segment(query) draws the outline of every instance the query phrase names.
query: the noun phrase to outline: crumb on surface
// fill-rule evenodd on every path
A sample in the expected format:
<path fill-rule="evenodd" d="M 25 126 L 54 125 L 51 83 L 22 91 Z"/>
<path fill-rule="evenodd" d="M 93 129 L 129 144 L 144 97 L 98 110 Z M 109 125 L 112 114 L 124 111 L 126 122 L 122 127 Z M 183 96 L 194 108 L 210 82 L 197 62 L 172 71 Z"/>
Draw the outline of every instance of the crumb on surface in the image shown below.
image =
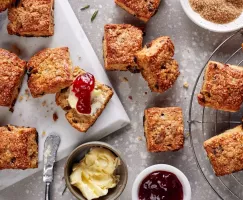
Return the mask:
<path fill-rule="evenodd" d="M 120 77 L 118 78 L 122 81 L 120 82 L 128 82 L 128 79 L 125 77 Z"/>
<path fill-rule="evenodd" d="M 47 104 L 48 103 L 44 100 L 42 103 L 42 105 L 44 108 Z"/>
<path fill-rule="evenodd" d="M 136 138 L 140 141 L 142 141 L 142 137 L 140 136 L 139 136 Z"/>
<path fill-rule="evenodd" d="M 19 102 L 21 102 L 23 100 L 23 96 L 20 96 L 19 98 Z"/>
<path fill-rule="evenodd" d="M 53 115 L 53 120 L 56 121 L 58 120 L 58 116 L 56 112 L 54 112 Z"/>
<path fill-rule="evenodd" d="M 42 137 L 45 137 L 46 136 L 46 132 L 44 130 L 42 133 Z"/>
<path fill-rule="evenodd" d="M 188 82 L 184 82 L 183 87 L 187 89 L 188 87 L 189 89 L 189 85 Z"/>
<path fill-rule="evenodd" d="M 133 97 L 131 96 L 127 97 L 131 100 L 133 100 Z"/>

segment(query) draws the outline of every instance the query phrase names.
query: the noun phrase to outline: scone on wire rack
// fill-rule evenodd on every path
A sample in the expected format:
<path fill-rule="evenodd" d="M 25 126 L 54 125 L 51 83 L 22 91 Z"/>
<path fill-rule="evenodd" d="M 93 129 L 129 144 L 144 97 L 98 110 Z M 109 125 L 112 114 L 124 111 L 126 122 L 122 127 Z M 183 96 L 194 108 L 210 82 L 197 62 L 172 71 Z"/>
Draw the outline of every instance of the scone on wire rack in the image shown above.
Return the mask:
<path fill-rule="evenodd" d="M 137 67 L 137 63 L 134 61 L 134 57 L 137 52 L 142 49 L 143 35 L 142 30 L 136 27 L 129 24 L 107 24 L 104 28 L 104 34 L 103 47 L 105 67 L 106 70 L 111 70 L 126 71 L 128 70 L 134 73 L 139 72 Z"/>
<path fill-rule="evenodd" d="M 141 51 L 137 52 L 136 56 L 136 60 L 138 64 L 138 68 L 139 68 L 144 78 L 148 83 L 148 85 L 152 92 L 162 93 L 171 88 L 177 79 L 180 74 L 178 65 L 177 61 L 173 59 L 174 53 L 174 45 L 170 38 L 166 36 L 162 36 L 154 40 L 150 43 L 145 46 Z"/>
<path fill-rule="evenodd" d="M 8 10 L 8 17 L 10 22 L 9 23 L 7 27 L 8 33 L 11 35 L 25 36 L 32 37 L 45 37 L 52 36 L 54 33 L 54 15 L 53 11 L 54 7 L 54 0 L 19 0 L 16 6 L 13 7 Z"/>
<path fill-rule="evenodd" d="M 204 142 L 204 147 L 207 153 L 207 155 L 211 163 L 215 173 L 217 176 L 221 176 L 233 173 L 238 171 L 243 170 L 243 145 L 242 147 L 243 141 L 243 130 L 242 125 L 240 125 L 232 129 L 228 130 L 221 134 L 211 138 Z"/>
<path fill-rule="evenodd" d="M 184 147 L 184 125 L 183 118 L 182 109 L 178 107 L 173 107 L 161 108 L 155 107 L 153 108 L 149 108 L 144 111 L 144 130 L 147 143 L 147 148 L 149 152 L 155 152 L 176 151 Z"/>
<path fill-rule="evenodd" d="M 136 17 L 145 22 L 149 21 L 149 20 L 157 11 L 161 0 L 115 0 L 115 3 L 125 10 L 129 13 Z"/>
<path fill-rule="evenodd" d="M 74 80 L 72 86 L 61 90 L 61 91 L 56 94 L 56 104 L 62 107 L 63 110 L 66 111 L 66 118 L 73 127 L 81 132 L 86 132 L 95 122 L 101 114 L 110 100 L 113 95 L 112 89 L 108 86 L 103 84 L 96 80 L 92 74 L 86 72 L 82 69 L 76 66 L 73 73 Z"/>
<path fill-rule="evenodd" d="M 0 0 L 0 12 L 4 11 L 8 8 L 15 3 L 16 0 Z"/>
<path fill-rule="evenodd" d="M 8 51 L 0 48 L 0 106 L 4 106 L 8 107 L 12 110 L 17 99 L 25 72 L 26 70 L 26 62 L 22 60 L 16 55 L 15 54 Z"/>
<path fill-rule="evenodd" d="M 5 169 L 20 169 L 37 168 L 38 166 L 38 134 L 35 128 L 23 127 L 19 127 L 11 125 L 7 125 L 7 126 L 0 127 L 0 142 L 1 140 L 0 147 L 0 170 Z"/>
<path fill-rule="evenodd" d="M 213 108 L 217 110 L 220 110 L 234 112 L 239 111 L 242 103 L 243 103 L 243 68 L 237 66 L 219 63 L 219 62 L 210 61 L 206 67 L 202 89 L 198 95 L 198 101 L 200 105 Z"/>
<path fill-rule="evenodd" d="M 33 97 L 36 98 L 40 97 L 46 94 L 54 94 L 67 87 L 71 85 L 73 80 L 72 77 L 72 63 L 70 59 L 70 56 L 68 47 L 61 47 L 59 48 L 48 48 L 41 51 L 36 54 L 31 58 L 27 64 L 28 74 L 29 78 L 28 79 L 28 86 Z"/>

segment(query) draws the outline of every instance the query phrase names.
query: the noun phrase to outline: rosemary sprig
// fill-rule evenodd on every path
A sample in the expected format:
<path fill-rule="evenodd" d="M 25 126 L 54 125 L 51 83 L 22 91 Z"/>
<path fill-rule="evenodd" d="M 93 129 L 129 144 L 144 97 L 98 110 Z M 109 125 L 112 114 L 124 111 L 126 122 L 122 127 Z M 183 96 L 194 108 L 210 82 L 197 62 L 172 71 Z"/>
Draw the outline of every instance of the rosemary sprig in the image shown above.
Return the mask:
<path fill-rule="evenodd" d="M 91 21 L 92 23 L 95 19 L 99 11 L 97 9 L 93 14 L 91 18 Z"/>
<path fill-rule="evenodd" d="M 83 10 L 82 11 L 87 9 L 90 8 L 90 5 L 87 5 L 83 7 L 79 10 Z"/>

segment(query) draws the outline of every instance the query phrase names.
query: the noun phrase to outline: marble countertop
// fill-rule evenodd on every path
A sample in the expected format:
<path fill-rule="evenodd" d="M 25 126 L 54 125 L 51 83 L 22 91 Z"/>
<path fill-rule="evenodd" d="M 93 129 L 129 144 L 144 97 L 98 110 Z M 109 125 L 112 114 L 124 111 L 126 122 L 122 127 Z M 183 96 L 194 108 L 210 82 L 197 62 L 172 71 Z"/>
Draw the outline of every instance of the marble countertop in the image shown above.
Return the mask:
<path fill-rule="evenodd" d="M 183 108 L 185 124 L 185 133 L 188 132 L 187 122 L 190 96 L 196 79 L 196 75 L 202 67 L 213 50 L 228 34 L 217 34 L 203 29 L 197 26 L 187 17 L 183 11 L 179 0 L 163 0 L 158 12 L 146 26 L 146 35 L 144 41 L 146 43 L 159 36 L 164 35 L 170 36 L 174 42 L 176 50 L 175 57 L 179 61 L 181 74 L 174 87 L 161 95 L 151 93 L 146 83 L 140 74 L 132 74 L 128 72 L 108 72 L 108 75 L 126 110 L 131 120 L 132 124 L 114 133 L 103 140 L 115 147 L 123 153 L 127 163 L 129 172 L 129 179 L 125 190 L 119 199 L 122 200 L 127 200 L 131 199 L 131 188 L 137 174 L 145 168 L 151 165 L 161 163 L 173 165 L 181 170 L 188 178 L 191 184 L 192 190 L 192 200 L 217 200 L 218 198 L 200 173 L 194 159 L 188 138 L 186 136 L 184 148 L 178 152 L 158 153 L 147 153 L 142 122 L 143 114 L 145 108 L 155 106 L 179 106 Z M 103 28 L 106 23 L 122 23 L 141 24 L 139 21 L 115 5 L 113 0 L 69 0 L 74 11 L 102 64 L 103 64 L 102 46 Z M 0 192 L 0 200 L 21 200 L 44 199 L 44 184 L 42 181 L 42 171 Z M 68 190 L 62 195 L 65 184 L 63 178 L 64 159 L 56 164 L 55 173 L 55 181 L 52 187 L 51 191 L 53 199 L 64 200 L 71 200 L 75 199 Z M 95 10 L 99 10 L 97 17 L 92 24 L 90 21 L 91 17 Z M 90 5 L 90 9 L 81 12 L 80 8 L 88 4 Z M 189 88 L 187 89 L 183 87 L 184 82 L 188 82 Z M 128 78 L 128 82 L 124 81 L 124 77 Z"/>

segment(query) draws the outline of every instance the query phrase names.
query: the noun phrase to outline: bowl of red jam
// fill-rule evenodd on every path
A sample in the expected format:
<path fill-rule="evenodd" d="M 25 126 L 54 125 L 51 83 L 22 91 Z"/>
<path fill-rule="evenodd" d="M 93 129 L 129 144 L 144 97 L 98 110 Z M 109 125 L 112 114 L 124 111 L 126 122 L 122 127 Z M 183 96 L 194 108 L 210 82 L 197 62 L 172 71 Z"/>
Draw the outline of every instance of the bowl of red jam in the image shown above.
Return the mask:
<path fill-rule="evenodd" d="M 139 174 L 134 182 L 132 190 L 132 200 L 150 200 L 154 199 L 159 200 L 191 200 L 191 189 L 190 184 L 186 176 L 178 169 L 172 166 L 163 164 L 154 165 L 149 167 L 144 170 Z"/>

